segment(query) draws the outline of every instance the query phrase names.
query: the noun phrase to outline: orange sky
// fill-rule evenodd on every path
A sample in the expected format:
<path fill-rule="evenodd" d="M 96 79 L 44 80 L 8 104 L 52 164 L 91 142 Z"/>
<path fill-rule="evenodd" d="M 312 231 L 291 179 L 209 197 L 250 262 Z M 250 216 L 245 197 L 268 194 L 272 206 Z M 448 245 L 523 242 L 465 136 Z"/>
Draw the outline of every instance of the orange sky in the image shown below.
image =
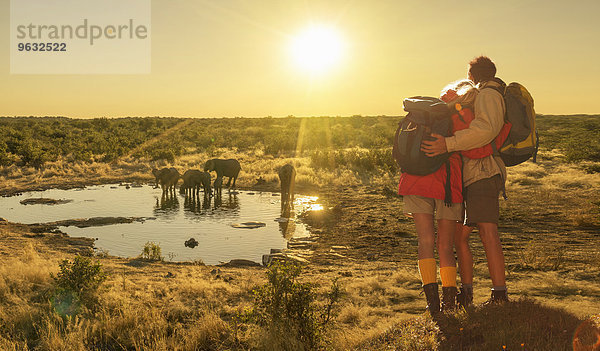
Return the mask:
<path fill-rule="evenodd" d="M 349 0 L 341 1 L 279 0 L 214 0 L 210 1 L 156 0 L 152 2 L 152 73 L 148 75 L 9 75 L 9 0 L 0 0 L 0 56 L 0 116 L 28 115 L 58 115 L 72 117 L 168 116 L 194 117 L 356 115 L 402 115 L 402 98 L 414 95 L 436 95 L 446 83 L 466 76 L 467 62 L 476 55 L 487 54 L 497 63 L 499 76 L 508 82 L 518 81 L 525 85 L 534 97 L 537 113 L 554 114 L 600 113 L 600 99 L 596 98 L 600 77 L 600 27 L 596 18 L 600 10 L 600 0 L 556 1 L 449 1 Z M 345 43 L 345 49 L 338 63 L 317 75 L 311 76 L 294 64 L 289 48 L 292 38 L 312 24 L 334 27 Z"/>

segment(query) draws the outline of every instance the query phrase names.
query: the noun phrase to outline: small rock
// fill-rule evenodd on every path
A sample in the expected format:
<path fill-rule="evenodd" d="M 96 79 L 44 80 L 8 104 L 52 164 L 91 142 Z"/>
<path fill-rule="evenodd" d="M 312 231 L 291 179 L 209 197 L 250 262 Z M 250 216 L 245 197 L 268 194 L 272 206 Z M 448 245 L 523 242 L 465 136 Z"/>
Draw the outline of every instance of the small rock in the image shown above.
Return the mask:
<path fill-rule="evenodd" d="M 174 278 L 175 276 L 176 275 L 171 272 L 169 272 L 164 276 L 167 278 Z"/>
<path fill-rule="evenodd" d="M 351 277 L 353 276 L 352 272 L 348 271 L 342 271 L 344 272 L 339 272 L 340 275 L 344 277 Z"/>
<path fill-rule="evenodd" d="M 221 273 L 221 270 L 219 269 L 213 269 L 210 273 L 210 274 L 215 275 L 217 275 Z"/>
<path fill-rule="evenodd" d="M 375 253 L 368 253 L 366 259 L 367 257 L 367 261 L 374 261 L 378 260 L 379 256 L 379 254 Z"/>
<path fill-rule="evenodd" d="M 55 200 L 57 199 L 43 198 L 28 198 L 30 199 L 21 200 L 20 202 L 22 205 L 39 204 L 49 205 L 64 204 L 72 202 L 74 200 L 65 199 Z"/>
<path fill-rule="evenodd" d="M 220 265 L 220 266 L 227 267 L 254 267 L 261 266 L 259 263 L 252 261 L 244 259 L 234 259 L 226 263 Z"/>
<path fill-rule="evenodd" d="M 350 248 L 347 246 L 337 246 L 335 245 L 330 247 L 332 248 L 330 249 L 335 250 L 345 250 Z"/>
<path fill-rule="evenodd" d="M 309 262 L 309 261 L 301 257 L 293 255 L 287 255 L 286 257 L 287 259 L 292 261 L 296 263 L 304 264 L 308 264 Z"/>
<path fill-rule="evenodd" d="M 191 238 L 187 240 L 186 240 L 184 244 L 187 247 L 191 248 L 195 248 L 199 244 L 197 240 L 195 238 Z"/>
<path fill-rule="evenodd" d="M 228 275 L 229 276 L 224 276 L 223 279 L 224 282 L 230 282 L 235 279 L 233 277 Z"/>
<path fill-rule="evenodd" d="M 266 223 L 258 222 L 253 222 L 247 222 L 236 224 L 234 224 L 230 225 L 234 228 L 249 229 L 253 229 L 263 227 L 267 226 L 266 225 Z"/>
<path fill-rule="evenodd" d="M 286 259 L 286 256 L 282 253 L 273 253 L 271 254 L 267 254 L 262 256 L 262 264 L 267 267 L 271 265 L 274 261 L 282 261 Z"/>
<path fill-rule="evenodd" d="M 312 249 L 314 246 L 314 244 L 309 242 L 288 242 L 287 244 L 287 248 L 290 249 L 294 249 L 298 250 L 305 249 Z"/>

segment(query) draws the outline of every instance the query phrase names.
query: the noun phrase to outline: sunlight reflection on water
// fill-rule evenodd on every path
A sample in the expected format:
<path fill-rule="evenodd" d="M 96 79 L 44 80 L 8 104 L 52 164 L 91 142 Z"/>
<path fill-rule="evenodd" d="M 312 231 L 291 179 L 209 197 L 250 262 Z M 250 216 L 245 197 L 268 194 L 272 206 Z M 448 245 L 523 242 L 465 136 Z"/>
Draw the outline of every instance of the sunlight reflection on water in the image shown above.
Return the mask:
<path fill-rule="evenodd" d="M 138 257 L 145 242 L 152 241 L 160 244 L 164 258 L 176 261 L 191 261 L 201 259 L 207 264 L 216 264 L 234 259 L 246 259 L 261 263 L 262 254 L 268 254 L 271 248 L 284 248 L 291 237 L 309 236 L 305 225 L 296 221 L 293 212 L 290 220 L 280 217 L 280 197 L 277 193 L 240 191 L 234 195 L 230 195 L 224 190 L 221 200 L 204 201 L 202 196 L 193 200 L 182 195 L 163 197 L 160 190 L 147 185 L 130 188 L 113 184 L 66 190 L 54 189 L 27 193 L 17 196 L 0 199 L 0 215 L 10 221 L 24 223 L 42 223 L 68 219 L 98 217 L 145 217 L 146 221 L 87 228 L 61 227 L 62 231 L 71 236 L 97 238 L 95 248 L 107 250 L 109 254 L 124 257 Z M 69 199 L 73 202 L 56 205 L 21 205 L 20 200 L 39 197 L 57 199 Z M 297 197 L 294 210 L 299 213 L 307 209 L 315 209 L 317 197 Z M 231 224 L 253 221 L 264 222 L 266 226 L 254 229 L 232 229 Z M 194 237 L 200 244 L 192 249 L 184 246 L 184 241 Z"/>

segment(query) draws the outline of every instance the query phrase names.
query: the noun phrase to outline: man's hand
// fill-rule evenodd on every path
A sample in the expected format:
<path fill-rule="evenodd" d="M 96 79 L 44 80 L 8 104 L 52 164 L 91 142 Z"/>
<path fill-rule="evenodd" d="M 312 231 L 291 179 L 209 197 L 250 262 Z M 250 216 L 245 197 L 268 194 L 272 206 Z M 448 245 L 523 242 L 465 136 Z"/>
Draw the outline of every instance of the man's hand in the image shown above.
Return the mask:
<path fill-rule="evenodd" d="M 421 145 L 421 151 L 425 152 L 426 156 L 432 157 L 446 153 L 447 153 L 447 146 L 444 137 L 438 134 L 432 134 L 431 136 L 437 140 L 430 141 L 424 140 Z"/>

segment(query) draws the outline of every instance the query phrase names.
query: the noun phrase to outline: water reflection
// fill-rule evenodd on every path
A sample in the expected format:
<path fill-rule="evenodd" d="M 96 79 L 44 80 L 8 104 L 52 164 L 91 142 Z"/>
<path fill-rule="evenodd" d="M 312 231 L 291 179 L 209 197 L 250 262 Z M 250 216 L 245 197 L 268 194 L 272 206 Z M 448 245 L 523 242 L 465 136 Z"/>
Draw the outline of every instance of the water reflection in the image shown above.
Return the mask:
<path fill-rule="evenodd" d="M 53 189 L 45 191 L 25 193 L 14 197 L 0 198 L 1 215 L 11 221 L 25 223 L 40 223 L 75 218 L 104 217 L 147 217 L 148 221 L 86 228 L 68 227 L 60 228 L 70 236 L 96 238 L 95 247 L 106 250 L 112 255 L 124 257 L 137 257 L 145 243 L 149 241 L 159 243 L 165 255 L 172 253 L 174 261 L 188 261 L 201 259 L 208 265 L 239 258 L 261 262 L 262 255 L 274 248 L 284 248 L 291 237 L 309 236 L 306 226 L 301 222 L 294 221 L 297 213 L 312 207 L 317 198 L 303 196 L 295 199 L 294 208 L 284 208 L 282 212 L 279 200 L 279 194 L 247 192 L 231 193 L 224 192 L 220 198 L 197 196 L 183 196 L 179 194 L 165 193 L 150 186 L 131 187 L 112 185 L 90 186 L 83 190 L 67 190 Z M 21 205 L 22 199 L 40 198 L 67 199 L 73 201 L 57 205 Z M 261 222 L 267 226 L 250 230 L 234 228 L 232 223 Z M 198 240 L 198 246 L 192 249 L 183 244 L 191 238 Z"/>
<path fill-rule="evenodd" d="M 214 209 L 216 209 L 222 207 L 232 210 L 237 210 L 241 207 L 240 206 L 239 200 L 237 194 L 231 194 L 231 193 L 227 195 L 226 200 L 227 201 L 223 202 L 223 198 L 221 194 L 218 194 L 215 198 Z"/>
<path fill-rule="evenodd" d="M 179 201 L 175 193 L 169 192 L 163 192 L 160 198 L 156 197 L 156 202 L 154 210 L 154 213 L 156 216 L 171 217 L 175 216 L 179 210 Z"/>
<path fill-rule="evenodd" d="M 282 218 L 279 222 L 279 229 L 282 235 L 286 240 L 290 240 L 294 235 L 296 231 L 296 224 L 294 220 L 289 218 Z"/>
<path fill-rule="evenodd" d="M 287 240 L 291 239 L 295 235 L 296 226 L 295 221 L 292 219 L 295 218 L 295 214 L 293 211 L 293 202 L 286 202 L 281 204 L 281 217 L 279 220 L 279 229 L 283 237 Z"/>
<path fill-rule="evenodd" d="M 213 197 L 207 195 L 201 196 L 198 194 L 192 194 L 190 195 L 186 195 L 184 199 L 184 210 L 187 214 L 200 215 L 205 214 L 208 212 L 212 213 L 217 210 L 224 212 L 222 216 L 227 216 L 233 214 L 237 214 L 240 209 L 240 202 L 237 194 L 230 194 L 223 196 L 218 194 Z"/>
<path fill-rule="evenodd" d="M 200 214 L 204 213 L 208 209 L 210 209 L 210 201 L 211 197 L 208 195 L 199 196 L 201 195 L 198 193 L 192 192 L 186 195 L 184 199 L 184 210 L 191 213 L 196 214 Z"/>

